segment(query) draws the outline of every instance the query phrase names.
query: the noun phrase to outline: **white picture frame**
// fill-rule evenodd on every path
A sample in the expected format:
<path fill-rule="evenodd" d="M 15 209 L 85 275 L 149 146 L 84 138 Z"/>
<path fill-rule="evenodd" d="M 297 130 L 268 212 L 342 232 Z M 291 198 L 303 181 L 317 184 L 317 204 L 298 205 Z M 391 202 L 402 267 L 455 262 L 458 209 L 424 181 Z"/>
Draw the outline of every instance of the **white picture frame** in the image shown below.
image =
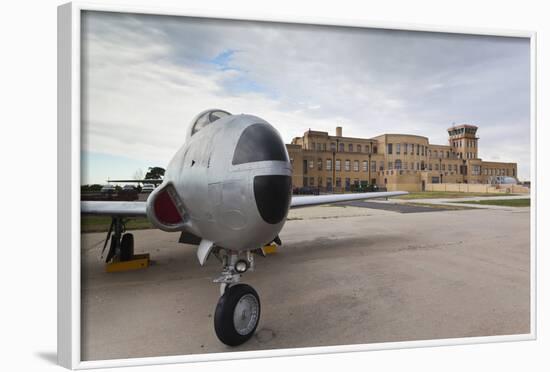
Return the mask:
<path fill-rule="evenodd" d="M 530 110 L 531 114 L 531 179 L 536 179 L 536 32 L 415 26 L 411 24 L 378 23 L 361 20 L 353 21 L 299 17 L 287 18 L 258 16 L 254 14 L 223 14 L 209 11 L 203 13 L 184 9 L 128 6 L 110 3 L 72 2 L 58 7 L 58 356 L 59 364 L 67 368 L 82 369 L 207 361 L 332 353 L 425 347 L 528 340 L 536 339 L 536 220 L 537 186 L 535 181 L 531 185 L 531 225 L 530 229 L 531 255 L 530 275 L 531 295 L 531 333 L 521 335 L 480 337 L 398 342 L 374 344 L 235 352 L 211 354 L 187 355 L 93 361 L 82 361 L 80 355 L 80 299 L 80 142 L 80 114 L 81 110 L 80 95 L 80 17 L 82 11 L 96 11 L 184 16 L 245 20 L 375 28 L 517 37 L 530 38 L 531 88 Z"/>

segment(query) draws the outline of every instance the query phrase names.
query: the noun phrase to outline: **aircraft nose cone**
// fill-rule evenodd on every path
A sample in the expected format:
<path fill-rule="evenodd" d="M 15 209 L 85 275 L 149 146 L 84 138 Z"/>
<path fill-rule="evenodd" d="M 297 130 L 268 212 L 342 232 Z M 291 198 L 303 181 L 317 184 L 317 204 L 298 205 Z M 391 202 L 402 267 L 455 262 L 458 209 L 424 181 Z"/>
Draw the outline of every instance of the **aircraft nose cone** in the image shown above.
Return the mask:
<path fill-rule="evenodd" d="M 282 221 L 286 215 L 290 206 L 292 187 L 290 176 L 282 175 L 264 175 L 254 177 L 254 194 L 257 207 L 262 219 L 269 224 L 276 224 Z"/>

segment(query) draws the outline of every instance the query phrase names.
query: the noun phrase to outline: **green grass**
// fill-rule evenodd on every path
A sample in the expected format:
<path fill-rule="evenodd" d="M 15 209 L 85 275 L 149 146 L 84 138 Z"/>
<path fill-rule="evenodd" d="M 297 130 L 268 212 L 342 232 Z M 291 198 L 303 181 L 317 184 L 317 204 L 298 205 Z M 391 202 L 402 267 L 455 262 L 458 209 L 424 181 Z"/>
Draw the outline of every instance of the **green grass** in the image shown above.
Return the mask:
<path fill-rule="evenodd" d="M 514 207 L 530 207 L 530 199 L 526 198 L 527 199 L 513 199 L 505 200 L 507 199 L 493 200 L 470 201 L 457 201 L 453 203 L 469 204 L 484 205 L 507 206 Z"/>
<path fill-rule="evenodd" d="M 455 198 L 473 197 L 494 196 L 509 196 L 514 194 L 491 193 L 482 193 L 454 192 L 432 191 L 433 192 L 428 191 L 424 192 L 414 192 L 404 195 L 396 197 L 398 199 L 403 199 L 407 200 L 416 199 L 432 199 Z"/>
<path fill-rule="evenodd" d="M 111 217 L 94 216 L 82 216 L 81 221 L 81 233 L 96 232 L 107 232 L 109 228 L 111 223 Z M 149 221 L 144 217 L 138 217 L 130 219 L 126 222 L 126 230 L 148 229 L 153 228 Z"/>

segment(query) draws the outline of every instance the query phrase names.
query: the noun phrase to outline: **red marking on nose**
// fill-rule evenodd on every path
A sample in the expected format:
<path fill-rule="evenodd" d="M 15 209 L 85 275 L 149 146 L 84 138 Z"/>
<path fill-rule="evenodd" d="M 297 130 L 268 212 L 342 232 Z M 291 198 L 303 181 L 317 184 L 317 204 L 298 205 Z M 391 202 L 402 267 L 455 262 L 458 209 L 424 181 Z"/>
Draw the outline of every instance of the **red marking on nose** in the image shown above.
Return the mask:
<path fill-rule="evenodd" d="M 182 222 L 182 218 L 174 202 L 167 189 L 163 189 L 165 190 L 160 191 L 156 197 L 154 203 L 154 209 L 156 218 L 162 223 L 167 224 L 177 224 Z"/>

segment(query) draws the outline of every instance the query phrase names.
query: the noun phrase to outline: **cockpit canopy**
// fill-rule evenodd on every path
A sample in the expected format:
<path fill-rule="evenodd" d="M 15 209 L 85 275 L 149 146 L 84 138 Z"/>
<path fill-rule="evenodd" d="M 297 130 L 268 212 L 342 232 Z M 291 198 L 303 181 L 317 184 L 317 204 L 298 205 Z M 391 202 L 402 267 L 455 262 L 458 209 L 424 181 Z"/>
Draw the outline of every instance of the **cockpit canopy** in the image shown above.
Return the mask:
<path fill-rule="evenodd" d="M 222 110 L 216 109 L 207 110 L 202 112 L 195 118 L 191 128 L 191 132 L 190 135 L 192 136 L 199 131 L 208 125 L 220 119 L 231 115 L 230 113 Z"/>

